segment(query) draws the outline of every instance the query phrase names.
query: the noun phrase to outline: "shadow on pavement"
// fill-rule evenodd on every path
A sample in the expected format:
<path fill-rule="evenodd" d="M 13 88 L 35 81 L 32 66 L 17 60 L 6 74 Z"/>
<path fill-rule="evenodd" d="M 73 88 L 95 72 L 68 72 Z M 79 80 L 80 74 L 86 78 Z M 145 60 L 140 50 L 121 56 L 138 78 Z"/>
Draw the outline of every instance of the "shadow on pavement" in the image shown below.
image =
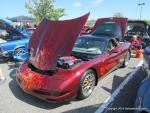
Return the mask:
<path fill-rule="evenodd" d="M 67 111 L 61 113 L 93 113 L 99 108 L 101 104 L 97 104 L 95 105 L 87 106 L 75 109 L 74 109 Z"/>
<path fill-rule="evenodd" d="M 14 62 L 14 59 L 10 58 L 0 58 L 0 64 L 2 64 L 10 62 Z"/>
<path fill-rule="evenodd" d="M 111 95 L 119 85 L 124 81 L 127 76 L 123 77 L 122 77 L 115 75 L 114 74 L 113 81 L 112 88 L 110 89 L 104 86 L 100 87 L 102 88 L 106 91 L 110 93 Z M 126 74 L 129 75 L 131 73 Z"/>
<path fill-rule="evenodd" d="M 40 108 L 47 109 L 53 109 L 63 105 L 70 104 L 70 102 L 60 103 L 52 103 L 41 100 L 33 96 L 26 93 L 21 89 L 17 83 L 16 79 L 15 78 L 15 73 L 16 73 L 15 69 L 10 72 L 10 76 L 12 79 L 9 83 L 9 87 L 14 96 L 18 99 L 26 103 Z"/>

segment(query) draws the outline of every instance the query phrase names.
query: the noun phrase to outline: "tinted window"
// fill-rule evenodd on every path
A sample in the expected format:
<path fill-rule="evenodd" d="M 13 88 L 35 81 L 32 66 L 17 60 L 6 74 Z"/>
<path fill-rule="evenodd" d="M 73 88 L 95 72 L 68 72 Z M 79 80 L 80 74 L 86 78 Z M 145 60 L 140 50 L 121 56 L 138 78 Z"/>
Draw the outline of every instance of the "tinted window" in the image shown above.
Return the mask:
<path fill-rule="evenodd" d="M 101 23 L 92 34 L 95 35 L 114 35 L 121 36 L 121 31 L 120 27 L 117 23 L 113 22 L 103 22 L 105 23 Z"/>
<path fill-rule="evenodd" d="M 21 33 L 25 35 L 27 38 L 31 38 L 32 35 L 34 31 L 33 29 L 24 29 Z"/>

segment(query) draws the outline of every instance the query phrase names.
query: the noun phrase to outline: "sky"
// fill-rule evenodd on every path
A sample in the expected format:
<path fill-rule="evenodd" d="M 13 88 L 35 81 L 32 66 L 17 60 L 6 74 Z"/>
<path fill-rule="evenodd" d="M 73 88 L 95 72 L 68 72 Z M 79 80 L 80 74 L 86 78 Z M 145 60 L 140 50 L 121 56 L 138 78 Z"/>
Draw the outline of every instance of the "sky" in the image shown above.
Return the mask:
<path fill-rule="evenodd" d="M 83 15 L 88 12 L 90 12 L 90 16 L 89 19 L 94 19 L 106 17 L 112 17 L 114 13 L 119 12 L 123 14 L 123 16 L 124 16 L 130 19 L 139 19 L 140 17 L 140 9 L 141 7 L 137 4 L 139 3 L 143 3 L 144 1 L 145 5 L 142 8 L 142 19 L 149 19 L 150 21 L 150 12 L 149 14 L 150 8 L 150 0 L 55 0 L 55 4 L 54 2 L 55 7 L 60 8 L 64 8 L 65 10 L 66 16 L 65 16 L 60 19 L 70 19 L 78 17 Z M 25 0 L 1 0 L 0 7 L 0 17 L 13 17 L 22 15 L 31 16 L 25 7 Z"/>

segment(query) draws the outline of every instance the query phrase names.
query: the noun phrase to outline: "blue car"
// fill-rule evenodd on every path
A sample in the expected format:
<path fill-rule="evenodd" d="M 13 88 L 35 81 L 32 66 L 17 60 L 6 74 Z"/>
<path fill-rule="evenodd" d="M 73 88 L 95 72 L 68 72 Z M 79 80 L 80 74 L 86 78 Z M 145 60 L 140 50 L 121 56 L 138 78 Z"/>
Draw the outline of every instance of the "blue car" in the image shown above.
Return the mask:
<path fill-rule="evenodd" d="M 32 34 L 27 36 L 26 36 L 22 33 L 21 33 L 10 25 L 10 24 L 5 21 L 0 19 L 0 31 L 2 31 L 0 35 L 0 57 L 3 58 L 13 58 L 18 59 L 23 58 L 23 60 L 27 58 L 28 56 L 28 43 L 30 38 Z"/>
<path fill-rule="evenodd" d="M 150 113 L 150 76 L 149 76 L 144 80 L 143 80 L 138 91 L 137 98 L 136 97 L 135 107 L 139 109 L 138 110 L 134 112 L 137 113 Z M 144 53 L 144 62 L 143 66 L 147 74 L 150 75 L 150 46 L 149 46 L 145 48 Z"/>

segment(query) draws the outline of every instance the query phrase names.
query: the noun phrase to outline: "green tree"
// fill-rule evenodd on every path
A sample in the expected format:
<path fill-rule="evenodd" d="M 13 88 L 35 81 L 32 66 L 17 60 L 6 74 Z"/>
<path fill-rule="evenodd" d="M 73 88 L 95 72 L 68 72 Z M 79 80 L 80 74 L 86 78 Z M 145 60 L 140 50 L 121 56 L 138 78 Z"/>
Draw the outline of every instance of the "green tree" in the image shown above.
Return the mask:
<path fill-rule="evenodd" d="M 122 13 L 118 12 L 117 12 L 113 14 L 113 17 L 124 17 Z"/>
<path fill-rule="evenodd" d="M 26 9 L 27 8 L 29 13 L 33 15 L 36 21 L 36 23 L 38 23 L 44 18 L 53 20 L 57 20 L 61 17 L 65 15 L 64 9 L 62 8 L 55 8 L 54 5 L 55 0 L 26 0 L 25 5 Z"/>
<path fill-rule="evenodd" d="M 93 26 L 95 24 L 95 20 L 88 20 L 86 24 L 88 26 Z"/>
<path fill-rule="evenodd" d="M 150 20 L 144 20 L 149 24 L 150 24 Z"/>

